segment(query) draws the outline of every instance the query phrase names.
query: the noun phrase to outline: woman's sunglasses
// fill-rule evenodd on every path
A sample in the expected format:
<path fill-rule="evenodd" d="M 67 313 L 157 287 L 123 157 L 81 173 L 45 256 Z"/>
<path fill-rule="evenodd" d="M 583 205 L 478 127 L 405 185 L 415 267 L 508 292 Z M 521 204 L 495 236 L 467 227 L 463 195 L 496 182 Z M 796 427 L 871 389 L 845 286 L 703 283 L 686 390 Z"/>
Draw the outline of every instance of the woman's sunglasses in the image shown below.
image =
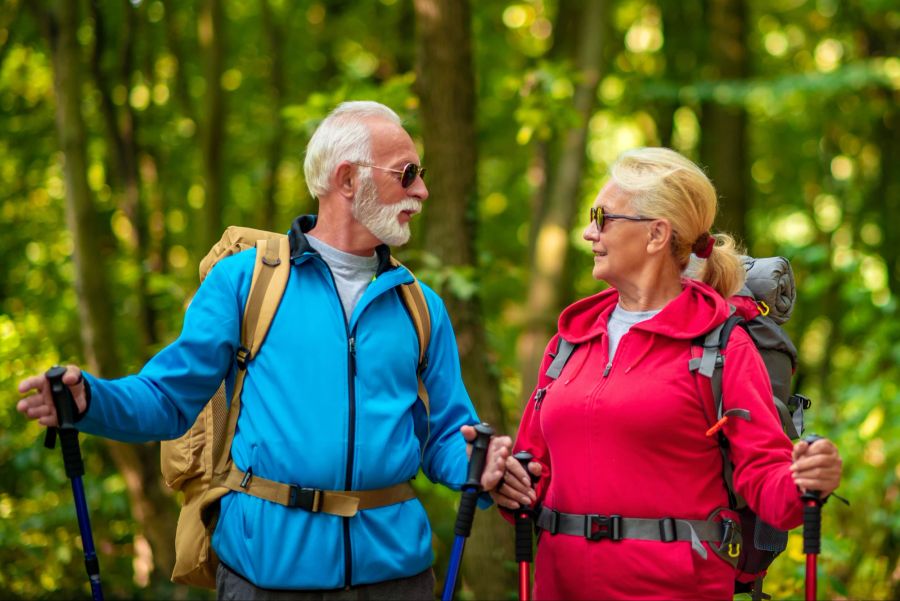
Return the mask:
<path fill-rule="evenodd" d="M 405 189 L 411 186 L 414 182 L 417 176 L 424 180 L 426 169 L 412 163 L 405 164 L 402 170 L 384 167 L 363 163 L 353 163 L 353 164 L 401 174 L 400 179 L 401 187 Z"/>
<path fill-rule="evenodd" d="M 602 207 L 590 207 L 590 218 L 591 222 L 595 223 L 599 231 L 602 232 L 606 221 L 620 219 L 632 221 L 653 221 L 656 219 L 647 217 L 627 215 L 617 214 L 605 213 Z"/>

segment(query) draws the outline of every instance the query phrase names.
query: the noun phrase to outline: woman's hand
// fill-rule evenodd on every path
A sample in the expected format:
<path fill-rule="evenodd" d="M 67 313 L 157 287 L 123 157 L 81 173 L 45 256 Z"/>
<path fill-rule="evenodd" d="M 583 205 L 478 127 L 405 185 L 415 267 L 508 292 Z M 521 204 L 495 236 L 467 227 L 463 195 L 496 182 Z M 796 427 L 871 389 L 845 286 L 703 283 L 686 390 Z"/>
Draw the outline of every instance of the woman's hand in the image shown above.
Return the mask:
<path fill-rule="evenodd" d="M 811 444 L 802 440 L 794 445 L 792 455 L 793 462 L 790 468 L 795 483 L 803 493 L 810 490 L 818 491 L 823 499 L 833 492 L 840 484 L 842 469 L 842 461 L 837 448 L 829 439 L 818 439 Z"/>
<path fill-rule="evenodd" d="M 536 493 L 531 483 L 531 479 L 522 466 L 514 457 L 507 457 L 505 467 L 505 475 L 500 479 L 496 488 L 490 490 L 490 494 L 495 503 L 499 506 L 514 510 L 523 505 L 533 505 L 537 499 Z M 528 466 L 530 472 L 536 476 L 540 476 L 542 469 L 541 463 L 531 462 Z"/>

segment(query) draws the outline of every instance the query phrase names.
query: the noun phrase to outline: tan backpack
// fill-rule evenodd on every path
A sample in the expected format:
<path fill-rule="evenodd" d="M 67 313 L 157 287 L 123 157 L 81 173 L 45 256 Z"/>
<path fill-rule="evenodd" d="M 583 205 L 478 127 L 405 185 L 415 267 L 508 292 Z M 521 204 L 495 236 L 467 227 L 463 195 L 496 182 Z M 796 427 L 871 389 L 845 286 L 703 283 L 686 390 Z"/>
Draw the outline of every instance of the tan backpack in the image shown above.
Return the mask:
<path fill-rule="evenodd" d="M 363 491 L 327 491 L 304 488 L 264 479 L 249 472 L 244 473 L 233 465 L 230 451 L 240 409 L 242 387 L 248 366 L 264 341 L 285 290 L 291 266 L 289 241 L 287 235 L 231 225 L 202 261 L 199 269 L 201 282 L 216 263 L 223 258 L 256 247 L 257 255 L 241 328 L 241 344 L 236 357 L 238 365 L 230 407 L 227 403 L 224 380 L 193 426 L 181 438 L 161 443 L 161 469 L 167 486 L 184 494 L 175 536 L 176 558 L 171 580 L 179 583 L 214 589 L 218 560 L 211 546 L 211 538 L 218 516 L 219 500 L 230 491 L 237 491 L 289 506 L 348 517 L 355 515 L 358 510 L 393 504 L 413 498 L 415 493 L 407 481 L 382 489 Z M 431 330 L 429 311 L 418 279 L 399 287 L 399 292 L 412 320 L 419 342 L 418 394 L 425 407 L 426 415 L 430 415 L 429 400 L 422 379 Z M 393 265 L 401 265 L 392 258 Z"/>

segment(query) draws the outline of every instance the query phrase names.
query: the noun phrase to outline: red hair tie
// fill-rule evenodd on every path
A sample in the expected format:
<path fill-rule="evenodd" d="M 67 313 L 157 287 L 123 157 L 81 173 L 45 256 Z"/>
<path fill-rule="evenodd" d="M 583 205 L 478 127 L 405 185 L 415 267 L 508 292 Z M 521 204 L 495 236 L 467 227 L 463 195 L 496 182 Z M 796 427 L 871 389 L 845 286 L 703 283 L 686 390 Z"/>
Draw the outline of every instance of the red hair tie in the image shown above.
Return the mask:
<path fill-rule="evenodd" d="M 706 259 L 710 256 L 715 245 L 716 240 L 715 237 L 707 232 L 705 232 L 698 237 L 692 247 L 692 251 L 698 258 Z"/>

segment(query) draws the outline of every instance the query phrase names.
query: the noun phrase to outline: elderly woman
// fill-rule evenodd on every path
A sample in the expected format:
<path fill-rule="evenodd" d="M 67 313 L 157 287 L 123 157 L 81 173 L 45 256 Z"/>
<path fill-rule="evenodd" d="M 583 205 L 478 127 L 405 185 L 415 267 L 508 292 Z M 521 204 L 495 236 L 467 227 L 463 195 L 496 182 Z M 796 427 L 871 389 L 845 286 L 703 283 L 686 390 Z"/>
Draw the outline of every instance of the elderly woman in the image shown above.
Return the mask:
<path fill-rule="evenodd" d="M 701 169 L 672 150 L 646 147 L 623 154 L 610 170 L 610 179 L 596 197 L 583 236 L 594 252 L 593 278 L 607 282 L 611 288 L 572 304 L 559 317 L 559 335 L 578 346 L 556 379 L 545 375 L 559 343 L 556 336 L 548 344 L 537 389 L 522 417 L 515 448 L 535 455 L 529 470 L 542 475 L 534 491 L 523 469 L 510 457 L 505 479 L 491 495 L 500 506 L 513 509 L 537 499 L 542 505 L 540 525 L 556 532 L 541 531 L 535 561 L 534 599 L 688 598 L 731 599 L 736 569 L 715 552 L 730 533 L 723 532 L 722 519 L 735 519 L 722 478 L 722 456 L 716 437 L 706 435 L 710 422 L 697 375 L 688 370 L 693 341 L 726 320 L 731 310 L 726 299 L 738 291 L 745 276 L 731 236 L 710 233 L 717 207 L 716 191 Z M 736 327 L 724 352 L 723 387 L 724 409 L 745 409 L 750 419 L 729 419 L 722 430 L 729 443 L 735 489 L 764 521 L 784 530 L 802 524 L 801 490 L 810 489 L 829 495 L 839 484 L 842 463 L 835 446 L 828 440 L 793 445 L 782 430 L 764 362 L 746 332 Z M 601 516 L 620 516 L 621 540 L 591 540 L 615 527 Z M 684 276 L 692 252 L 704 261 L 696 280 Z M 664 517 L 691 524 L 668 534 L 650 526 L 668 521 Z"/>

